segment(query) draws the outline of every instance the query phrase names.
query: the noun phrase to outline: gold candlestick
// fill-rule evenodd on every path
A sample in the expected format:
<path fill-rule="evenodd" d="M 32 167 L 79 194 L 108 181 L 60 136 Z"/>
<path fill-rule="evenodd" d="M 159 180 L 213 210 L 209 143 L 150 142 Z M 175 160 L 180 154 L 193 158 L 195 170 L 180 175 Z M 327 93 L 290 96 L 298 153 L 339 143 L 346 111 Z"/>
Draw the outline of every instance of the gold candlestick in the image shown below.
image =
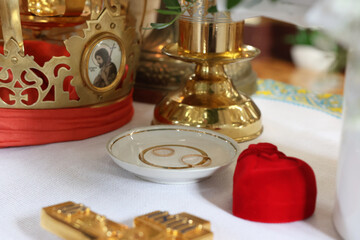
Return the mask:
<path fill-rule="evenodd" d="M 178 43 L 170 44 L 163 49 L 163 53 L 171 57 L 187 62 L 192 62 L 196 64 L 195 72 L 185 83 L 184 87 L 167 95 L 161 102 L 156 105 L 154 112 L 153 124 L 173 124 L 206 128 L 217 131 L 231 137 L 239 142 L 250 140 L 260 135 L 262 131 L 261 116 L 260 111 L 251 98 L 237 91 L 224 70 L 224 64 L 242 61 L 250 61 L 261 52 L 256 48 L 242 44 L 243 22 L 232 22 L 228 13 L 223 12 L 211 14 L 207 12 L 208 7 L 216 3 L 215 1 L 207 0 L 199 0 L 185 12 L 179 21 L 179 38 Z M 188 2 L 184 1 L 181 6 L 187 7 Z"/>

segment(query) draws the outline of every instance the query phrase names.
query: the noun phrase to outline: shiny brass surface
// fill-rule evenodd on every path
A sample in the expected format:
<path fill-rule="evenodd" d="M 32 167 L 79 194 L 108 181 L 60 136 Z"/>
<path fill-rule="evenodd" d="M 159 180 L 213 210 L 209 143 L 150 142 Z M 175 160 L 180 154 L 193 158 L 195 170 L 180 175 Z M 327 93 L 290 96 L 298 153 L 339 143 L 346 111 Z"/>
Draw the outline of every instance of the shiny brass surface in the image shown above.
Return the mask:
<path fill-rule="evenodd" d="M 9 42 L 10 40 L 14 41 L 18 48 L 18 53 L 23 56 L 24 52 L 23 39 L 20 19 L 19 6 L 19 2 L 17 1 L 0 0 L 0 12 L 2 31 L 3 38 L 4 42 Z M 6 53 L 9 50 L 5 49 L 4 49 Z"/>
<path fill-rule="evenodd" d="M 20 12 L 22 25 L 27 28 L 30 28 L 36 30 L 40 30 L 49 29 L 55 27 L 69 27 L 79 25 L 90 19 L 97 19 L 106 5 L 110 5 L 115 8 L 111 8 L 113 14 L 124 15 L 128 14 L 129 0 L 52 0 L 20 0 Z M 117 4 L 121 5 L 121 10 L 116 7 Z"/>
<path fill-rule="evenodd" d="M 105 218 L 105 217 L 93 212 L 87 207 L 81 204 L 76 204 L 72 202 L 65 202 L 63 203 L 43 208 L 41 212 L 41 226 L 47 230 L 55 234 L 64 239 L 80 240 L 101 239 L 110 239 L 111 236 L 115 239 L 120 239 L 125 235 L 125 231 L 129 228 L 125 225 L 119 224 Z"/>
<path fill-rule="evenodd" d="M 190 21 L 187 19 L 180 19 L 179 22 L 179 49 L 187 53 L 201 53 L 205 54 L 214 53 L 218 53 L 222 54 L 227 53 L 241 53 L 242 43 L 243 28 L 244 22 L 206 22 Z"/>
<path fill-rule="evenodd" d="M 140 64 L 138 65 L 134 90 L 134 97 L 136 101 L 156 103 L 160 102 L 162 98 L 166 96 L 168 92 L 176 90 L 183 85 L 186 80 L 184 77 L 189 76 L 194 72 L 195 64 L 178 60 L 174 58 L 163 56 L 157 48 L 163 46 L 163 43 L 153 49 L 159 52 L 142 49 L 140 60 Z M 225 65 L 224 67 L 227 74 L 232 80 L 236 90 L 250 96 L 256 92 L 257 88 L 256 82 L 257 76 L 253 70 L 250 61 L 246 61 L 242 62 L 236 62 Z"/>
<path fill-rule="evenodd" d="M 90 18 L 91 9 L 97 9 L 96 3 L 102 5 L 103 0 L 94 0 L 90 1 L 80 0 L 54 0 L 50 1 L 46 0 L 20 0 L 20 6 L 21 20 L 24 27 L 29 28 L 36 30 L 40 30 L 47 29 L 55 27 L 66 27 L 75 26 L 83 23 Z"/>
<path fill-rule="evenodd" d="M 257 84 L 256 82 L 258 77 L 256 72 L 253 70 L 252 65 L 250 61 L 246 61 L 242 62 L 237 62 L 224 65 L 225 71 L 229 77 L 232 81 L 233 84 L 237 91 L 249 96 L 253 95 L 257 90 Z"/>
<path fill-rule="evenodd" d="M 211 65 L 218 64 L 224 64 L 238 62 L 243 62 L 251 60 L 257 56 L 260 52 L 260 50 L 254 47 L 247 45 L 243 45 L 236 51 L 231 52 L 229 51 L 221 53 L 215 52 L 206 53 L 206 54 L 195 52 L 190 52 L 186 51 L 182 48 L 176 43 L 172 43 L 167 45 L 163 48 L 163 53 L 174 58 L 187 62 L 194 62 L 198 64 L 206 64 L 204 65 L 213 64 Z"/>
<path fill-rule="evenodd" d="M 213 234 L 210 229 L 210 222 L 190 214 L 186 213 L 180 213 L 175 215 L 171 215 L 165 211 L 154 211 L 154 212 L 137 217 L 134 220 L 135 229 L 143 229 L 145 235 L 149 236 L 149 240 L 206 240 L 213 240 Z"/>
<path fill-rule="evenodd" d="M 231 53 L 241 52 L 244 21 L 237 22 L 233 22 L 229 12 L 220 12 L 210 13 L 207 11 L 210 6 L 216 5 L 216 0 L 198 0 L 189 8 L 189 2 L 185 0 L 181 0 L 181 5 L 184 13 L 179 20 L 179 40 L 178 38 L 179 49 L 189 53 L 201 53 L 205 54 L 214 53 L 222 53 L 233 52 Z"/>
<path fill-rule="evenodd" d="M 236 91 L 231 82 L 226 76 L 223 65 L 204 65 L 198 64 L 194 73 L 186 82 L 184 87 L 177 91 L 173 92 L 168 95 L 155 107 L 154 114 L 153 124 L 173 124 L 206 128 L 220 132 L 231 137 L 239 142 L 250 140 L 260 135 L 262 131 L 261 116 L 260 110 L 250 98 L 243 94 L 240 94 Z"/>
<path fill-rule="evenodd" d="M 232 22 L 228 13 L 222 12 L 211 14 L 207 12 L 208 7 L 215 4 L 215 0 L 198 0 L 195 5 L 186 11 L 179 21 L 179 38 L 178 43 L 170 44 L 164 47 L 163 53 L 174 58 L 187 62 L 192 62 L 196 65 L 194 74 L 188 78 L 183 87 L 176 91 L 169 93 L 155 108 L 152 124 L 174 124 L 206 128 L 217 131 L 231 137 L 238 142 L 250 140 L 260 135 L 263 129 L 261 121 L 261 112 L 251 98 L 237 91 L 224 69 L 224 64 L 239 62 L 248 62 L 261 52 L 256 48 L 242 44 L 243 22 Z M 183 7 L 189 4 L 186 0 L 181 2 Z"/>
<path fill-rule="evenodd" d="M 65 0 L 50 0 L 52 1 L 44 0 L 24 0 L 22 1 L 26 4 L 27 1 L 27 8 L 30 13 L 37 16 L 58 16 L 62 15 L 71 16 L 78 16 L 82 14 L 85 6 L 85 0 L 71 0 L 73 1 Z"/>
<path fill-rule="evenodd" d="M 138 67 L 134 89 L 134 99 L 137 101 L 157 103 L 170 91 L 173 91 L 179 88 L 185 80 L 184 77 L 189 76 L 194 72 L 195 65 L 191 62 L 186 62 L 162 55 L 160 50 L 167 44 L 178 41 L 178 24 L 174 24 L 164 29 L 158 30 L 147 30 L 141 45 L 141 50 L 140 63 Z M 256 82 L 257 77 L 251 66 L 250 62 L 235 62 L 225 66 L 225 70 L 232 80 L 236 89 L 249 95 L 255 93 L 257 87 Z M 174 16 L 158 14 L 154 11 L 148 11 L 146 15 L 147 19 L 144 21 L 142 26 L 148 26 L 151 18 L 152 22 L 170 22 Z M 163 2 L 159 0 L 153 0 L 147 4 L 147 9 L 164 8 Z M 233 23 L 230 28 L 239 27 L 237 31 L 239 35 L 242 33 L 242 23 Z M 141 13 L 139 10 L 136 18 L 141 19 Z M 223 35 L 224 37 L 229 39 L 229 35 Z M 236 44 L 241 45 L 241 37 L 240 41 Z"/>
<path fill-rule="evenodd" d="M 64 239 L 75 240 L 119 240 L 123 239 L 152 240 L 213 240 L 213 235 L 210 229 L 210 222 L 187 213 L 180 213 L 172 216 L 168 212 L 160 211 L 153 212 L 134 218 L 134 228 L 128 228 L 128 226 L 111 221 L 104 216 L 98 214 L 81 204 L 77 204 L 72 202 L 65 202 L 59 204 L 43 208 L 41 214 L 41 226 L 47 230 L 55 234 Z"/>

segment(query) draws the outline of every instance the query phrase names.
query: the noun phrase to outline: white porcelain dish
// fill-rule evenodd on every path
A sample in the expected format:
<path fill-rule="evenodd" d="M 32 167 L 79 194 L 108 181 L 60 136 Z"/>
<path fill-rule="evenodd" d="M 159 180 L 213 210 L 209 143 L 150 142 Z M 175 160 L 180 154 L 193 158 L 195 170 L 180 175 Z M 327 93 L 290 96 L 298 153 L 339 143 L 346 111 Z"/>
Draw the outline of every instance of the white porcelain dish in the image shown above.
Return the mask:
<path fill-rule="evenodd" d="M 213 174 L 236 160 L 240 152 L 238 143 L 229 137 L 211 130 L 200 128 L 170 125 L 157 125 L 153 126 L 136 128 L 118 135 L 109 141 L 107 145 L 107 151 L 114 161 L 119 166 L 143 179 L 154 182 L 169 184 L 178 184 L 196 182 L 209 177 Z"/>

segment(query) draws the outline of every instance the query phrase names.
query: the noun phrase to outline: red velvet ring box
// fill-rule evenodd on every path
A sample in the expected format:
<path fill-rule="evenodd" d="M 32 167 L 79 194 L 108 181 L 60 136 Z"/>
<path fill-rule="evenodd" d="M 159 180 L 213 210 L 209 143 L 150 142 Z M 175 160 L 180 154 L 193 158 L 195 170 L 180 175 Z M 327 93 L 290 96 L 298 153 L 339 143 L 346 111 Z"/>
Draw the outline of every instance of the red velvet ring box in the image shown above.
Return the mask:
<path fill-rule="evenodd" d="M 311 167 L 306 163 L 299 159 L 287 156 L 278 150 L 276 146 L 269 143 L 260 143 L 256 144 L 252 144 L 239 155 L 233 179 L 234 183 L 233 188 L 233 214 L 238 217 L 249 220 L 268 223 L 277 223 L 290 222 L 304 219 L 309 217 L 314 213 L 317 193 L 316 182 L 314 173 Z"/>

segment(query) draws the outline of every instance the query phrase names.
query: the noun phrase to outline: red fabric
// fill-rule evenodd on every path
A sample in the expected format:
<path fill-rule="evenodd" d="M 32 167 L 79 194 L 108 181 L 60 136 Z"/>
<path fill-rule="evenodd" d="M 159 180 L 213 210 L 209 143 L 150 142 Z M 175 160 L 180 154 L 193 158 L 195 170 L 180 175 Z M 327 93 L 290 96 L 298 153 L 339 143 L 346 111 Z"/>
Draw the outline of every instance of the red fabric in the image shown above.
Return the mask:
<path fill-rule="evenodd" d="M 66 49 L 65 46 L 54 44 L 45 41 L 31 40 L 25 40 L 24 42 L 24 46 L 25 54 L 32 56 L 34 56 L 34 60 L 41 66 L 43 66 L 45 62 L 49 61 L 52 57 L 57 56 L 70 56 L 70 55 Z M 3 47 L 4 46 L 0 46 L 0 54 L 4 54 Z"/>
<path fill-rule="evenodd" d="M 260 143 L 258 144 L 251 144 L 248 149 L 244 150 L 240 155 L 238 159 L 234 175 L 233 196 L 233 213 L 235 216 L 249 220 L 268 223 L 275 223 L 288 222 L 300 220 L 310 217 L 314 213 L 317 192 L 315 176 L 313 171 L 309 165 L 300 159 L 288 157 L 283 153 L 277 150 L 277 147 L 268 143 Z"/>
<path fill-rule="evenodd" d="M 39 110 L 9 109 L 0 109 L 0 147 L 20 146 L 41 144 L 74 140 L 80 140 L 102 134 L 116 129 L 129 122 L 132 118 L 134 111 L 132 103 L 132 93 L 123 100 L 104 107 L 94 108 L 89 107 L 79 108 Z"/>

